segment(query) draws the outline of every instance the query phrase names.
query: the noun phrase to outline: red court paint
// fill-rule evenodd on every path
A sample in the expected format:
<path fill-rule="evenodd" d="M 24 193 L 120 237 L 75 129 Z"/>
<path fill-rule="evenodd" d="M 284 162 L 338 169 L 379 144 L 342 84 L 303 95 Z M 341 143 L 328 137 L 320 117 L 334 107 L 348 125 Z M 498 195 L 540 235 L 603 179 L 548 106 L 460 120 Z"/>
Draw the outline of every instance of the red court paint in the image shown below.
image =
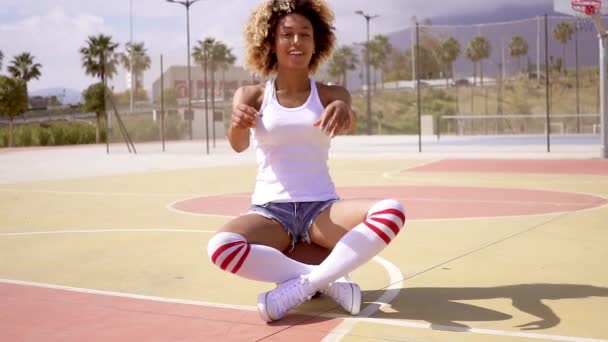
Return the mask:
<path fill-rule="evenodd" d="M 523 159 L 517 160 L 489 159 L 446 159 L 416 167 L 408 168 L 405 172 L 464 172 L 497 173 L 526 173 L 549 174 L 594 175 L 604 175 L 608 176 L 608 160 L 599 159 L 579 160 L 527 160 Z"/>
<path fill-rule="evenodd" d="M 47 342 L 84 341 L 251 341 L 262 339 L 302 342 L 319 341 L 326 337 L 327 333 L 336 327 L 343 320 L 290 314 L 284 320 L 268 325 L 260 319 L 257 312 L 232 309 L 226 309 L 184 304 L 162 302 L 114 296 L 84 293 L 39 287 L 0 283 L 0 341 L 43 341 Z"/>
<path fill-rule="evenodd" d="M 593 208 L 608 204 L 608 200 L 603 198 L 591 195 L 562 192 L 518 189 L 483 188 L 436 186 L 384 186 L 380 187 L 350 187 L 338 188 L 338 192 L 342 198 L 391 198 L 399 200 L 403 203 L 406 209 L 408 220 L 431 219 L 472 218 L 545 214 Z M 201 214 L 236 216 L 247 211 L 250 204 L 249 194 L 234 194 L 203 197 L 185 200 L 174 204 L 173 208 L 182 211 Z"/>

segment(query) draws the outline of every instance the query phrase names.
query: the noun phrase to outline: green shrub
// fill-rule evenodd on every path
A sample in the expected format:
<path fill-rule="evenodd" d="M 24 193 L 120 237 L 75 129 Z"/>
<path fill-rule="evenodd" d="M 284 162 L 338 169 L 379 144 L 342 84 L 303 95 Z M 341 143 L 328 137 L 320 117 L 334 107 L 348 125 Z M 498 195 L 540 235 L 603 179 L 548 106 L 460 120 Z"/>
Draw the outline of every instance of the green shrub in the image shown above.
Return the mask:
<path fill-rule="evenodd" d="M 32 146 L 33 144 L 33 130 L 31 126 L 24 125 L 22 126 L 18 126 L 18 127 L 15 131 L 16 139 L 15 146 L 18 147 L 23 147 Z"/>
<path fill-rule="evenodd" d="M 58 124 L 52 124 L 50 128 L 50 132 L 53 138 L 53 144 L 58 146 L 66 144 L 65 143 L 65 132 L 62 126 Z"/>
<path fill-rule="evenodd" d="M 8 147 L 8 128 L 4 129 L 3 127 L 1 130 L 0 128 L 0 147 Z"/>
<path fill-rule="evenodd" d="M 52 145 L 52 137 L 50 133 L 48 128 L 40 127 L 38 131 L 38 141 L 40 146 L 47 146 Z"/>

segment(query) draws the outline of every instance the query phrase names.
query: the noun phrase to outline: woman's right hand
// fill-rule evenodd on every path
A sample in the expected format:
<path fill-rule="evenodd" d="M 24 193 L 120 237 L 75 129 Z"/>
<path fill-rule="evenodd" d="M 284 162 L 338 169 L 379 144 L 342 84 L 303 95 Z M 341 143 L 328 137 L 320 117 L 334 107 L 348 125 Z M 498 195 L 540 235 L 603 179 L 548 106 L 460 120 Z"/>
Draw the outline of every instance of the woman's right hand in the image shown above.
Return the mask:
<path fill-rule="evenodd" d="M 256 127 L 256 120 L 263 116 L 254 108 L 245 104 L 241 103 L 234 107 L 232 115 L 232 122 L 231 124 L 233 128 L 247 129 Z"/>

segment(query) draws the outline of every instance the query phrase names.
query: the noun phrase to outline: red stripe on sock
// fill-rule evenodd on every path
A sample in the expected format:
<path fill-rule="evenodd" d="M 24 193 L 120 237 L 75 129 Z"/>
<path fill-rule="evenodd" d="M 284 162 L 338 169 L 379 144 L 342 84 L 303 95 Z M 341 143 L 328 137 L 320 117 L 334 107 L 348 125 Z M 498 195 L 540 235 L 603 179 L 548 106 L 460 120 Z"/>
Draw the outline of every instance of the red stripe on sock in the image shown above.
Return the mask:
<path fill-rule="evenodd" d="M 236 265 L 231 272 L 235 274 L 236 274 L 243 264 L 249 253 L 251 248 L 251 245 L 249 244 L 246 245 L 246 249 L 245 251 Z"/>
<path fill-rule="evenodd" d="M 400 230 L 397 224 L 391 220 L 389 219 L 383 218 L 371 217 L 367 219 L 370 220 L 372 220 L 380 223 L 383 224 L 393 231 L 393 232 L 396 236 L 398 234 Z"/>
<path fill-rule="evenodd" d="M 226 270 L 226 269 L 230 263 L 235 257 L 243 248 L 244 246 L 242 245 L 237 248 L 229 255 L 227 256 L 223 262 L 220 267 L 222 270 Z"/>
<path fill-rule="evenodd" d="M 245 244 L 245 241 L 235 241 L 237 242 L 233 242 L 225 244 L 220 247 L 213 253 L 212 258 L 212 262 L 215 264 L 220 255 L 226 250 L 234 246 L 242 244 Z"/>
<path fill-rule="evenodd" d="M 367 220 L 363 222 L 365 223 L 364 224 L 377 234 L 382 240 L 384 240 L 387 245 L 389 244 L 391 240 L 389 236 L 385 234 L 382 230 L 373 225 Z"/>
<path fill-rule="evenodd" d="M 400 210 L 392 208 L 391 208 L 372 213 L 369 217 L 377 215 L 386 214 L 391 214 L 396 216 L 400 218 L 403 223 L 405 223 L 406 218 L 403 212 Z"/>

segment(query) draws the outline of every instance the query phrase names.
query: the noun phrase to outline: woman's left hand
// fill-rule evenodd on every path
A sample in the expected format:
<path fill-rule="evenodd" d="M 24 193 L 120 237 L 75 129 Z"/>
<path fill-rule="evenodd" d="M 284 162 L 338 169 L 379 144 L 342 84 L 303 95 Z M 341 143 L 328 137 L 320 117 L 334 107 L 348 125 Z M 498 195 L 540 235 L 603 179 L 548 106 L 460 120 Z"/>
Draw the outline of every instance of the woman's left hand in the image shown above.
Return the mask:
<path fill-rule="evenodd" d="M 345 101 L 338 100 L 329 104 L 325 109 L 320 119 L 312 125 L 322 128 L 322 131 L 331 137 L 333 137 L 338 134 L 348 132 L 351 125 L 351 111 L 350 107 Z"/>

